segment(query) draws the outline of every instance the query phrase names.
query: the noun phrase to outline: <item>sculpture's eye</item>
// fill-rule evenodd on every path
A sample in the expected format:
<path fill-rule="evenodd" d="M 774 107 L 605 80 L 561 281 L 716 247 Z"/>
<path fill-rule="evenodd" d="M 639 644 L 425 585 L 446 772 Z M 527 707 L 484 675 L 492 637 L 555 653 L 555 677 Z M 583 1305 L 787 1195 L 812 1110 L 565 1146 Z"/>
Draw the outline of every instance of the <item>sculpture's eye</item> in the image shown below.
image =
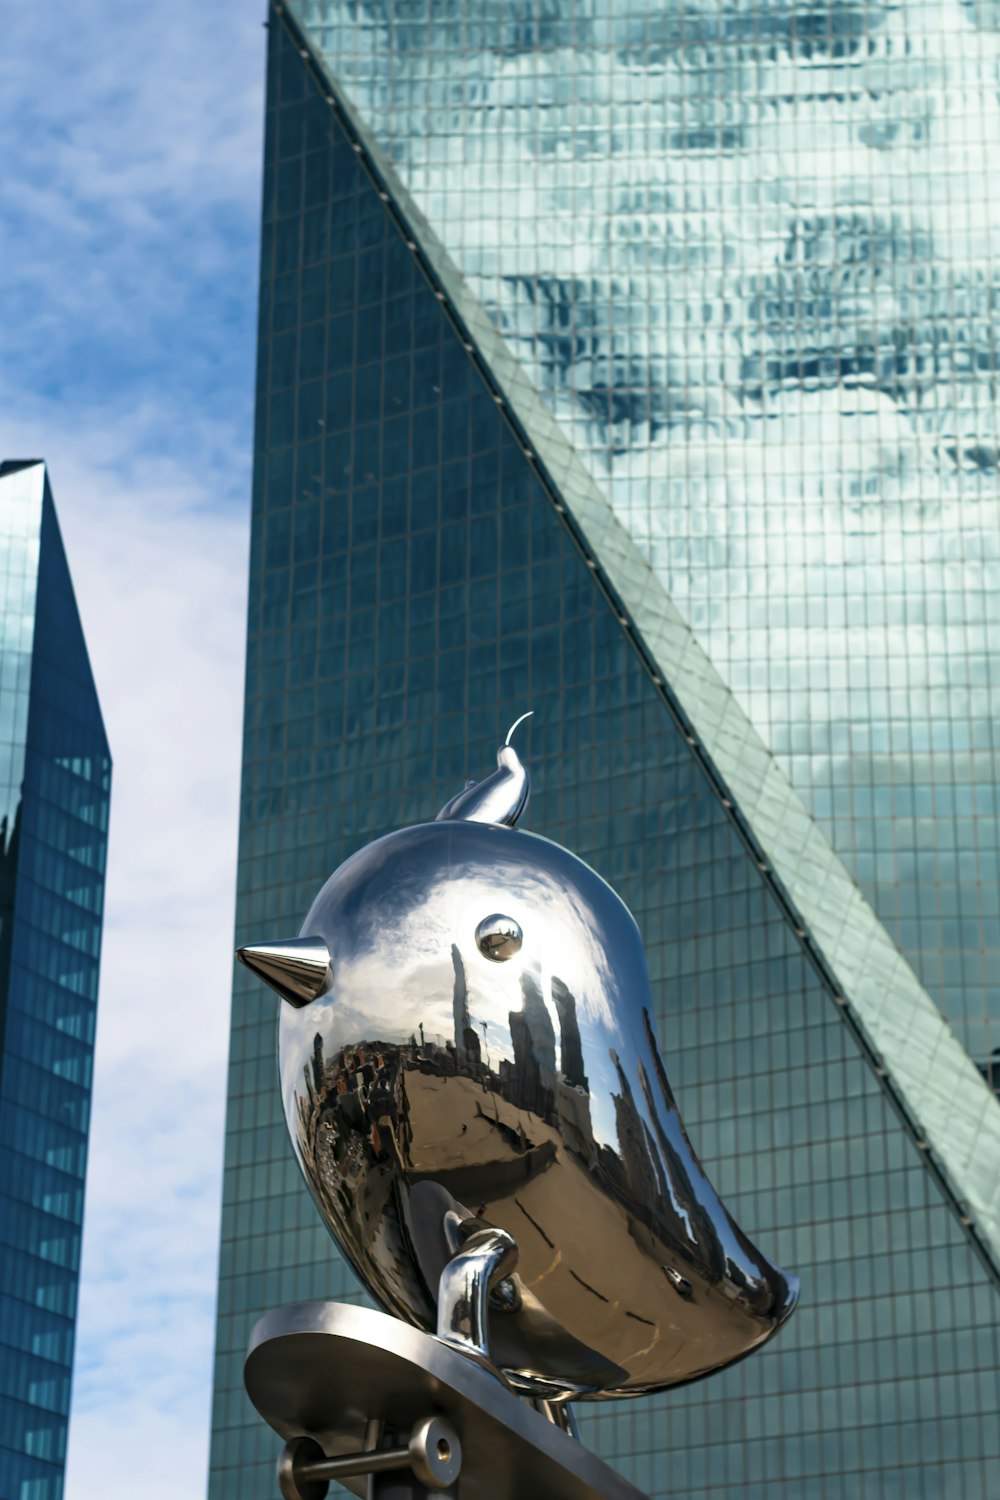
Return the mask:
<path fill-rule="evenodd" d="M 513 918 L 499 914 L 492 914 L 481 921 L 476 928 L 476 942 L 481 952 L 488 958 L 494 961 L 504 961 L 514 956 L 522 947 L 523 935 L 520 925 Z"/>

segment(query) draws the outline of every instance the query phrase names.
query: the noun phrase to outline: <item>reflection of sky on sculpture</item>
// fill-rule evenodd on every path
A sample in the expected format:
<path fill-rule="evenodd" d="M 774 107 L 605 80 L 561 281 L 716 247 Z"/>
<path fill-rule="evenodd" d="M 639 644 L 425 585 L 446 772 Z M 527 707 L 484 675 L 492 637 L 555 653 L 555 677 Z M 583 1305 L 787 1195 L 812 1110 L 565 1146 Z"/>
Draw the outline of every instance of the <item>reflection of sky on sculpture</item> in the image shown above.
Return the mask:
<path fill-rule="evenodd" d="M 551 977 L 558 975 L 576 998 L 578 1022 L 587 1052 L 602 1056 L 620 1040 L 620 1016 L 644 1003 L 646 996 L 626 992 L 640 941 L 617 898 L 586 866 L 548 841 L 500 830 L 467 827 L 455 835 L 447 824 L 434 824 L 385 842 L 370 870 L 368 850 L 358 855 L 358 881 L 347 880 L 350 861 L 319 897 L 303 926 L 326 941 L 333 956 L 334 988 L 328 996 L 299 1012 L 282 1006 L 281 1074 L 284 1097 L 289 1098 L 288 1086 L 301 1089 L 301 1071 L 310 1058 L 314 1034 L 323 1028 L 326 1057 L 362 1038 L 405 1044 L 411 1035 L 442 1046 L 454 1041 L 452 945 L 460 950 L 468 989 L 468 1011 L 481 1035 L 485 1020 L 492 1067 L 514 1059 L 508 1015 L 522 1009 L 521 972 L 537 975 L 558 1045 L 559 1020 L 550 998 Z M 499 964 L 480 955 L 474 941 L 479 921 L 497 910 L 521 923 L 525 942 L 517 958 Z M 607 894 L 614 920 L 591 906 L 574 874 Z M 482 859 L 458 861 L 452 853 L 462 839 L 475 839 Z M 605 952 L 604 941 L 630 944 L 630 952 Z M 602 1138 L 614 1140 L 613 1118 L 601 1121 Z M 613 1068 L 601 1082 L 614 1083 Z"/>
<path fill-rule="evenodd" d="M 430 1018 L 426 995 L 437 995 L 435 1011 L 450 1038 L 453 987 L 452 944 L 462 953 L 472 1009 L 491 1026 L 507 1026 L 508 1011 L 521 1009 L 519 975 L 523 968 L 549 975 L 551 965 L 576 996 L 580 1019 L 601 1023 L 613 1039 L 619 982 L 600 941 L 605 923 L 582 896 L 557 875 L 530 865 L 540 841 L 527 842 L 514 833 L 521 859 L 500 859 L 491 871 L 472 864 L 450 864 L 433 883 L 423 882 L 423 897 L 411 904 L 412 883 L 403 892 L 393 886 L 368 894 L 363 909 L 363 926 L 347 937 L 336 930 L 336 914 L 330 932 L 322 932 L 334 957 L 334 1004 L 346 1013 L 369 1017 L 372 1026 L 384 1015 L 387 1032 L 411 1031 Z M 522 951 L 514 962 L 492 963 L 475 949 L 475 928 L 492 911 L 515 918 L 525 934 Z"/>
<path fill-rule="evenodd" d="M 990 175 L 1000 128 L 998 7 L 947 0 L 808 6 L 777 0 L 663 6 L 653 1 L 447 4 L 298 0 L 296 6 L 405 182 L 729 682 L 908 951 L 1000 948 L 994 756 L 1000 576 L 991 248 L 1000 214 Z M 927 971 L 950 1010 L 981 1003 L 970 967 L 959 977 Z"/>

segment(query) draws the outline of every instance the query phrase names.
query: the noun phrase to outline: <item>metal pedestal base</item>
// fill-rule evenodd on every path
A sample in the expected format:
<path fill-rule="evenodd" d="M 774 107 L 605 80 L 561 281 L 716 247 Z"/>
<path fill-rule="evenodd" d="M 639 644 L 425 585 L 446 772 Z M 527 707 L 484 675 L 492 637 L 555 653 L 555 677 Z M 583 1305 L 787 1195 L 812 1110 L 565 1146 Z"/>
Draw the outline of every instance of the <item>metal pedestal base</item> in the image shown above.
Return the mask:
<path fill-rule="evenodd" d="M 266 1314 L 253 1330 L 244 1371 L 246 1390 L 258 1412 L 283 1439 L 312 1438 L 329 1459 L 370 1449 L 375 1422 L 388 1435 L 386 1443 L 406 1446 L 411 1431 L 426 1419 L 437 1416 L 452 1427 L 460 1439 L 461 1465 L 457 1483 L 450 1490 L 426 1487 L 413 1471 L 401 1468 L 379 1474 L 335 1476 L 357 1496 L 374 1495 L 379 1500 L 419 1500 L 426 1495 L 471 1500 L 645 1500 L 641 1494 L 570 1435 L 506 1389 L 491 1373 L 438 1339 L 385 1314 L 329 1301 L 290 1305 Z M 302 1482 L 303 1500 L 310 1500 Z"/>

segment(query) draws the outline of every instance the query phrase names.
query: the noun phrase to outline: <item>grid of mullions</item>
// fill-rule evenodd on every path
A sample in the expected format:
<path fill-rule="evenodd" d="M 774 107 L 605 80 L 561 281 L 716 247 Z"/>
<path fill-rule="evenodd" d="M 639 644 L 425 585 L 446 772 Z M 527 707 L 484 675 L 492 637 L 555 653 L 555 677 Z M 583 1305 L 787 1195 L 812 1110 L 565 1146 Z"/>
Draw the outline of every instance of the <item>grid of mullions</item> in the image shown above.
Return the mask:
<path fill-rule="evenodd" d="M 622 891 L 646 937 L 667 1066 L 692 1135 L 736 1218 L 804 1282 L 803 1306 L 772 1347 L 718 1378 L 662 1398 L 582 1411 L 587 1438 L 651 1494 L 701 1500 L 823 1497 L 987 1497 L 998 1442 L 988 1417 L 998 1398 L 992 1290 L 681 735 L 635 657 L 282 26 L 271 23 L 257 438 L 238 917 L 239 941 L 295 931 L 320 882 L 353 849 L 390 828 L 431 817 L 467 776 L 487 770 L 508 723 L 527 705 L 537 711 L 525 747 L 535 783 L 529 826 L 574 848 Z M 292 1162 L 276 1089 L 274 1005 L 241 973 L 234 994 L 210 1497 L 271 1500 L 276 1442 L 242 1396 L 241 1366 L 250 1326 L 265 1308 L 301 1298 L 361 1295 L 323 1230 Z"/>
<path fill-rule="evenodd" d="M 7 821 L 2 849 L 3 909 L 0 921 L 0 1464 L 0 1494 L 22 1500 L 58 1500 L 62 1493 L 75 1325 L 108 821 L 110 759 L 52 499 L 40 465 L 0 478 L 0 518 L 8 573 L 19 571 L 23 587 L 3 599 L 0 614 L 5 674 L 19 654 L 22 703 L 4 702 L 3 733 L 13 772 L 4 791 Z"/>
<path fill-rule="evenodd" d="M 984 1071 L 1000 1038 L 1000 841 L 996 730 L 1000 673 L 1000 433 L 995 325 L 999 233 L 991 154 L 1000 135 L 1000 28 L 995 5 L 934 0 L 693 0 L 524 0 L 442 4 L 437 0 L 290 0 L 375 139 L 688 621 L 923 982 Z"/>

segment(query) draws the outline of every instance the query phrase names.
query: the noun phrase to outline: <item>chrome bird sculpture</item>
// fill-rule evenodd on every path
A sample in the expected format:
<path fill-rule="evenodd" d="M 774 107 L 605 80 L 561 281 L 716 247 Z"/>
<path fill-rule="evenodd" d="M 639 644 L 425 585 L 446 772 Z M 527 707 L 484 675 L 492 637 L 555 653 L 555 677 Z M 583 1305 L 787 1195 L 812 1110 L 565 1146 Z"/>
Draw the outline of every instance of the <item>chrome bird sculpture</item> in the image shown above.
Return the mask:
<path fill-rule="evenodd" d="M 528 803 L 529 777 L 507 735 L 494 773 L 460 791 L 431 822 L 393 832 L 360 849 L 328 878 L 295 939 L 241 947 L 238 957 L 280 994 L 280 1081 L 288 1129 L 305 1178 L 328 1229 L 381 1309 L 440 1336 L 439 1287 L 462 1246 L 503 1245 L 479 1336 L 464 1335 L 465 1347 L 520 1393 L 553 1402 L 641 1394 L 696 1379 L 743 1357 L 770 1337 L 795 1309 L 799 1283 L 763 1257 L 726 1211 L 688 1141 L 658 1048 L 643 941 L 628 909 L 603 879 L 567 849 L 516 827 Z"/>

